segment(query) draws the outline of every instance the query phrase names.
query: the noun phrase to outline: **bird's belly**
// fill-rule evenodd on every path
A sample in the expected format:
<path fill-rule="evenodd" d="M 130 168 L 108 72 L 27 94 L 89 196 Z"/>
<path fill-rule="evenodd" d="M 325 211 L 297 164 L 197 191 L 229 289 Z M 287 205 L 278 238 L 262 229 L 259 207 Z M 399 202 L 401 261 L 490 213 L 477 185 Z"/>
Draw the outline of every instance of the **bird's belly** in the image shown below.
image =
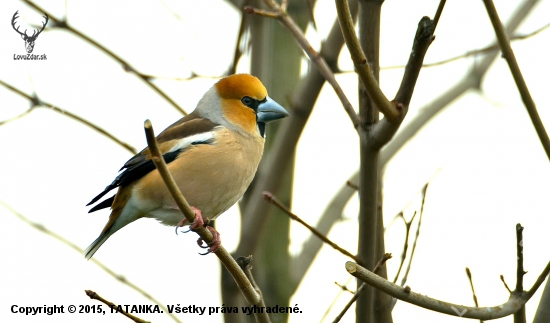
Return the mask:
<path fill-rule="evenodd" d="M 249 160 L 250 156 L 238 146 L 228 144 L 227 147 L 230 152 L 218 149 L 214 150 L 208 146 L 190 149 L 167 165 L 182 193 L 190 205 L 202 211 L 203 217 L 214 219 L 233 205 L 240 199 L 254 177 L 261 155 L 255 160 Z M 146 217 L 155 218 L 164 224 L 174 226 L 178 224 L 183 217 L 174 200 L 163 183 L 159 173 L 155 170 L 146 175 L 134 189 L 134 196 L 139 200 Z M 202 163 L 190 162 L 197 159 L 197 154 L 201 154 Z"/>

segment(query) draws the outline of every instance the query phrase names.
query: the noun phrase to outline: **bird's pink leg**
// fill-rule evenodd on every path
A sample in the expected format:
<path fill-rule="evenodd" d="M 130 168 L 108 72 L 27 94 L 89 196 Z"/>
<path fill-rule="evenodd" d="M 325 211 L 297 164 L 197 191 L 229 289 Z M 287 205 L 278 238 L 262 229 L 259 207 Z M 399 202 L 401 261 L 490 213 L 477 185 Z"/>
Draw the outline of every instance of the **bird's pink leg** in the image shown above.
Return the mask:
<path fill-rule="evenodd" d="M 206 230 L 207 229 L 212 233 L 213 237 L 212 242 L 208 243 L 207 242 L 207 246 L 203 246 L 202 244 L 204 241 L 201 236 L 197 241 L 197 244 L 202 248 L 209 248 L 209 250 L 205 253 L 201 255 L 205 255 L 209 253 L 213 253 L 217 251 L 221 245 L 221 236 L 219 232 L 212 227 L 210 226 L 206 226 Z"/>
<path fill-rule="evenodd" d="M 210 248 L 204 255 L 216 252 L 219 248 L 221 244 L 220 233 L 212 227 L 208 226 L 209 220 L 207 217 L 206 222 L 206 227 L 205 225 L 205 221 L 202 216 L 202 212 L 198 209 L 192 206 L 191 207 L 195 214 L 195 221 L 189 226 L 190 230 L 194 230 L 201 226 L 204 226 L 212 233 L 213 237 L 212 241 L 205 246 L 203 246 L 204 239 L 200 238 L 197 240 L 197 244 L 202 248 Z M 177 227 L 181 227 L 185 225 L 187 221 L 185 217 L 178 223 Z"/>
<path fill-rule="evenodd" d="M 195 221 L 190 225 L 190 229 L 193 230 L 199 227 L 204 225 L 204 221 L 202 217 L 202 212 L 198 209 L 192 206 L 191 207 L 195 215 Z M 178 227 L 182 227 L 186 224 L 187 220 L 186 217 L 182 217 L 184 218 L 177 224 Z"/>

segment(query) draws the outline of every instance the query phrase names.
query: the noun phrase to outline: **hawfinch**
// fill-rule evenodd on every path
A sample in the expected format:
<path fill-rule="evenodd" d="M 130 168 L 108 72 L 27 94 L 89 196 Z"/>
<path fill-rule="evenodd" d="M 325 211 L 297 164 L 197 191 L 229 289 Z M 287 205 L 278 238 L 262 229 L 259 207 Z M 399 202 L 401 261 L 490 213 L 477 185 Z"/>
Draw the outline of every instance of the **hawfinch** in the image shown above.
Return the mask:
<path fill-rule="evenodd" d="M 267 123 L 288 116 L 288 112 L 281 106 L 269 97 L 263 84 L 256 77 L 246 74 L 237 74 L 223 78 L 207 91 L 193 112 L 174 123 L 157 136 L 159 147 L 170 171 L 183 195 L 196 212 L 197 219 L 202 220 L 201 216 L 214 219 L 233 205 L 241 198 L 254 176 L 263 153 L 265 137 L 265 128 Z M 89 213 L 108 207 L 112 210 L 108 222 L 99 236 L 85 251 L 85 256 L 88 260 L 113 233 L 141 217 L 154 218 L 163 224 L 173 226 L 184 225 L 183 216 L 169 192 L 151 159 L 150 151 L 146 148 L 126 162 L 121 169 L 122 173 L 87 205 L 94 204 L 111 190 L 118 188 L 117 193 L 94 206 Z"/>

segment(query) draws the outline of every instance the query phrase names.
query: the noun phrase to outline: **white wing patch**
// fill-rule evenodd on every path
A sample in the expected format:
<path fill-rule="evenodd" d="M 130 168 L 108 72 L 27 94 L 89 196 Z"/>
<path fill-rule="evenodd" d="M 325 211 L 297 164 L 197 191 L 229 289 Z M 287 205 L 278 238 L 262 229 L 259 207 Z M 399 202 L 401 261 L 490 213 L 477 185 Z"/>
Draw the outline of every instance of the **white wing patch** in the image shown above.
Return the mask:
<path fill-rule="evenodd" d="M 180 139 L 176 143 L 167 153 L 172 152 L 189 147 L 190 145 L 194 143 L 196 144 L 205 143 L 210 140 L 214 138 L 214 133 L 212 132 L 204 132 Z"/>

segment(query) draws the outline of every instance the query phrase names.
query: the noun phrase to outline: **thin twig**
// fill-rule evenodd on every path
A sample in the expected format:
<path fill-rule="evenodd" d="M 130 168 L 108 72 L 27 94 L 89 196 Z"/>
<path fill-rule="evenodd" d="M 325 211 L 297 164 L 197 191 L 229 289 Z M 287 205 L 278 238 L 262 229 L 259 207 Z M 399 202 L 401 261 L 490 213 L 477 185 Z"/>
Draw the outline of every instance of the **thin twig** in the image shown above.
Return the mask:
<path fill-rule="evenodd" d="M 250 282 L 260 296 L 260 301 L 258 305 L 261 309 L 266 307 L 262 293 L 253 276 L 252 272 L 252 268 L 253 268 L 250 264 L 252 260 L 252 255 L 246 257 L 240 257 L 236 260 L 238 264 L 243 271 Z M 257 313 L 257 311 L 254 311 L 254 315 L 257 323 L 271 323 L 269 316 L 261 313 Z"/>
<path fill-rule="evenodd" d="M 182 82 L 200 78 L 203 79 L 209 79 L 218 80 L 225 75 L 200 75 L 193 71 L 191 71 L 191 75 L 188 77 L 177 77 L 158 75 L 146 74 L 142 74 L 143 76 L 148 78 L 151 79 L 158 79 Z"/>
<path fill-rule="evenodd" d="M 50 20 L 54 22 L 54 26 L 69 31 L 97 48 L 121 64 L 125 71 L 133 73 L 167 101 L 183 115 L 187 115 L 187 113 L 171 98 L 151 81 L 146 75 L 142 74 L 133 66 L 110 50 L 94 40 L 68 24 L 65 16 L 64 20 L 59 20 L 52 14 L 30 0 L 22 0 L 37 11 L 47 14 Z"/>
<path fill-rule="evenodd" d="M 146 321 L 125 311 L 122 307 L 119 307 L 115 304 L 105 299 L 93 291 L 89 290 L 85 290 L 86 295 L 92 299 L 94 299 L 99 301 L 105 304 L 112 310 L 114 309 L 117 312 L 129 318 L 133 321 L 137 323 L 151 323 L 150 321 Z"/>
<path fill-rule="evenodd" d="M 347 185 L 357 191 L 359 191 L 359 186 L 351 181 L 348 180 L 346 183 Z"/>
<path fill-rule="evenodd" d="M 50 111 L 53 111 L 61 114 L 79 122 L 91 128 L 112 140 L 133 154 L 137 154 L 137 150 L 135 148 L 119 139 L 107 131 L 91 122 L 72 113 L 66 110 L 60 108 L 47 102 L 43 101 L 38 98 L 36 94 L 31 96 L 7 83 L 1 80 L 0 79 L 0 84 L 14 92 L 26 98 L 31 102 L 31 106 L 28 110 L 21 114 L 13 118 L 6 120 L 0 121 L 0 126 L 7 123 L 18 119 L 23 117 L 27 115 L 37 108 L 49 108 Z"/>
<path fill-rule="evenodd" d="M 477 298 L 474 287 L 472 276 L 470 269 L 467 266 L 466 268 L 466 272 L 470 285 L 472 292 L 474 303 L 476 307 L 479 307 L 478 299 Z M 480 323 L 483 323 L 483 320 L 480 320 Z"/>
<path fill-rule="evenodd" d="M 379 290 L 396 298 L 421 307 L 449 315 L 482 320 L 488 320 L 500 318 L 514 314 L 514 322 L 525 323 L 525 304 L 541 285 L 550 271 L 550 261 L 530 290 L 526 292 L 522 290 L 523 286 L 523 258 L 518 255 L 522 253 L 522 235 L 523 227 L 517 223 L 516 230 L 517 243 L 516 246 L 518 256 L 517 267 L 517 278 L 516 289 L 512 292 L 508 301 L 501 305 L 490 307 L 469 307 L 455 304 L 431 298 L 425 295 L 413 292 L 408 288 L 404 288 L 392 283 L 374 274 L 361 266 L 349 261 L 346 264 L 346 268 L 351 275 L 362 280 L 371 286 Z"/>
<path fill-rule="evenodd" d="M 405 223 L 406 229 L 405 239 L 403 247 L 403 249 L 401 257 L 401 261 L 397 272 L 394 278 L 393 283 L 397 283 L 396 282 L 400 274 L 403 267 L 408 249 L 409 244 L 408 242 L 410 233 L 410 229 L 414 220 L 414 219 L 418 213 L 415 211 L 410 221 L 406 221 L 402 211 L 401 213 L 400 211 L 401 217 Z"/>
<path fill-rule="evenodd" d="M 151 122 L 146 120 L 144 126 L 149 149 L 151 153 L 153 161 L 167 187 L 179 208 L 189 223 L 193 223 L 195 219 L 195 215 L 179 189 L 168 169 L 163 157 L 160 152 L 154 133 Z M 247 302 L 253 305 L 258 305 L 261 301 L 261 296 L 256 291 L 248 279 L 243 271 L 238 265 L 234 259 L 227 251 L 224 247 L 220 245 L 219 249 L 214 252 L 232 276 L 239 287 Z M 211 232 L 203 226 L 201 226 L 194 230 L 206 243 L 212 242 L 213 237 Z"/>
<path fill-rule="evenodd" d="M 360 121 L 355 110 L 347 98 L 336 79 L 332 71 L 324 59 L 311 45 L 300 28 L 286 12 L 283 12 L 277 3 L 271 0 L 265 0 L 266 4 L 274 10 L 274 12 L 266 12 L 249 6 L 245 7 L 245 11 L 252 14 L 257 14 L 279 20 L 290 32 L 301 47 L 306 53 L 310 59 L 316 66 L 319 72 L 333 88 L 353 124 L 355 129 L 360 126 Z"/>
<path fill-rule="evenodd" d="M 440 0 L 440 3 L 437 10 L 433 20 L 434 24 L 434 31 L 436 28 L 440 18 L 443 11 L 444 5 L 445 7 L 446 0 Z"/>
<path fill-rule="evenodd" d="M 246 32 L 247 19 L 248 15 L 244 14 L 241 14 L 241 19 L 239 29 L 232 62 L 231 66 L 229 68 L 228 74 L 232 74 L 236 73 L 236 69 L 239 61 L 242 56 L 243 52 L 243 50 L 241 50 L 241 45 L 243 37 Z M 245 0 L 244 4 L 247 5 L 249 1 Z"/>
<path fill-rule="evenodd" d="M 503 275 L 501 273 L 500 278 L 501 280 L 504 285 L 504 286 L 510 294 L 512 293 L 511 289 L 508 286 L 505 280 Z"/>
<path fill-rule="evenodd" d="M 337 282 L 334 282 L 337 286 L 341 288 L 342 291 L 352 293 L 350 294 L 355 294 L 355 292 L 349 289 L 346 285 L 342 285 Z"/>
<path fill-rule="evenodd" d="M 320 323 L 326 322 L 325 321 L 334 306 L 338 300 L 345 291 L 342 288 L 334 298 L 331 304 L 327 307 L 323 316 L 320 321 Z M 349 284 L 354 278 L 353 276 L 350 276 L 345 284 Z"/>
<path fill-rule="evenodd" d="M 495 51 L 500 49 L 498 44 L 493 44 L 486 47 L 469 51 L 463 54 L 439 61 L 431 63 L 427 63 L 422 65 L 423 68 L 427 68 L 431 67 L 440 66 L 454 61 L 472 56 L 489 52 Z M 530 33 L 522 35 L 515 35 L 510 37 L 510 41 L 524 40 L 536 35 L 546 29 L 550 27 L 550 23 Z M 402 69 L 406 67 L 405 65 L 398 65 L 396 66 L 390 66 L 382 67 L 381 70 Z M 342 73 L 351 73 L 354 71 L 343 71 Z"/>
<path fill-rule="evenodd" d="M 150 294 L 141 288 L 129 281 L 125 276 L 116 273 L 107 266 L 94 257 L 89 260 L 94 263 L 108 274 L 123 284 L 126 285 L 143 296 L 148 299 L 153 303 L 157 305 L 176 322 L 181 323 L 181 322 L 174 314 L 169 312 L 167 307 L 160 302 Z M 67 246 L 73 249 L 82 255 L 84 250 L 60 235 L 50 230 L 45 226 L 43 224 L 32 221 L 1 200 L 0 199 L 0 204 L 10 212 L 22 221 L 41 232 L 61 242 Z"/>
<path fill-rule="evenodd" d="M 329 245 L 333 248 L 339 251 L 343 254 L 349 257 L 355 261 L 359 263 L 359 259 L 348 251 L 342 248 L 333 242 L 320 232 L 316 229 L 308 224 L 303 220 L 295 214 L 293 213 L 275 197 L 272 193 L 264 191 L 263 194 L 266 200 L 272 203 L 288 215 L 294 220 L 301 224 L 309 230 L 316 236 L 324 242 Z"/>
<path fill-rule="evenodd" d="M 505 31 L 492 0 L 483 0 L 497 37 L 500 48 L 509 66 L 511 72 L 528 113 L 539 138 L 548 158 L 550 159 L 550 139 L 541 120 L 537 110 L 536 105 L 531 95 L 524 79 Z"/>
<path fill-rule="evenodd" d="M 472 276 L 470 269 L 467 266 L 466 269 L 466 273 L 469 281 L 473 296 L 474 303 L 476 307 L 480 307 L 479 306 L 477 298 L 474 287 Z"/>
<path fill-rule="evenodd" d="M 401 281 L 401 286 L 404 286 L 408 277 L 408 275 L 410 271 L 412 262 L 415 252 L 417 244 L 419 237 L 422 220 L 424 212 L 424 209 L 428 186 L 429 186 L 429 181 L 424 187 L 423 191 L 422 192 L 422 199 L 420 211 L 418 224 L 416 232 L 415 237 L 411 251 L 411 255 L 410 256 L 408 265 L 404 275 Z"/>
<path fill-rule="evenodd" d="M 366 269 L 352 262 L 348 261 L 346 264 L 346 268 L 351 275 L 364 281 L 369 285 L 379 290 L 396 298 L 415 305 L 438 312 L 454 316 L 459 316 L 464 318 L 468 318 L 488 320 L 500 318 L 513 314 L 523 306 L 527 300 L 523 295 L 513 293 L 508 301 L 503 304 L 491 307 L 470 307 L 447 302 L 435 299 L 422 294 L 411 291 L 410 288 L 405 288 L 394 284 L 372 273 Z"/>
<path fill-rule="evenodd" d="M 352 305 L 357 299 L 359 296 L 368 285 L 366 283 L 362 283 L 353 296 L 343 309 L 335 319 L 332 323 L 336 323 L 339 322 Z M 387 253 L 383 255 L 383 256 L 379 261 L 375 267 L 372 272 L 376 275 L 380 269 L 385 263 L 388 260 L 392 257 L 391 253 Z"/>
<path fill-rule="evenodd" d="M 0 121 L 0 126 L 2 126 L 8 123 L 15 121 L 24 117 L 32 112 L 37 106 L 31 106 L 30 108 L 26 110 L 22 113 L 15 116 L 11 118 L 3 120 Z"/>

